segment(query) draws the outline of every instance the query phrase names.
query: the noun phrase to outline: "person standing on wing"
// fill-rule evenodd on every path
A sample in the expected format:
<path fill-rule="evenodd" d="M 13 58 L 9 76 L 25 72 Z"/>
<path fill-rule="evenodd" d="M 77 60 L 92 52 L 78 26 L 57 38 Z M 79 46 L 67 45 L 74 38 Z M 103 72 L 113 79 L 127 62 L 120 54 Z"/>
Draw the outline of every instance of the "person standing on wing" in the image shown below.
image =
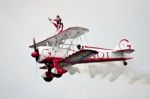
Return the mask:
<path fill-rule="evenodd" d="M 55 26 L 57 30 L 55 31 L 63 31 L 63 25 L 62 20 L 58 14 L 56 17 L 56 19 L 52 19 L 48 18 L 51 23 Z"/>

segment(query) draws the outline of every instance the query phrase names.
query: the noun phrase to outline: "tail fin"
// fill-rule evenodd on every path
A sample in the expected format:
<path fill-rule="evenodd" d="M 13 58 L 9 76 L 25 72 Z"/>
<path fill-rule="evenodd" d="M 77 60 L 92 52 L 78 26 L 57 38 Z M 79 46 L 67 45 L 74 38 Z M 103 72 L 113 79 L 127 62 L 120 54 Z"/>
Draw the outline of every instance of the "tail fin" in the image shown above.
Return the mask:
<path fill-rule="evenodd" d="M 132 47 L 131 42 L 130 44 L 129 40 L 125 39 L 122 39 L 119 43 L 119 45 L 114 49 L 113 53 L 120 54 L 129 54 L 133 52 L 134 50 Z"/>

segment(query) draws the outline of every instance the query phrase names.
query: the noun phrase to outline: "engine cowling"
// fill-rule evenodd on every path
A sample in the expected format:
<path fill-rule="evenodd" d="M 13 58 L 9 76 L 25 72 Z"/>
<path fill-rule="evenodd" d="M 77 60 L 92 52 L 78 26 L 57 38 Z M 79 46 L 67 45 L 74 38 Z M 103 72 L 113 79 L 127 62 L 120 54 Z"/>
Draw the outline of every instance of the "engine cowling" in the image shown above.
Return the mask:
<path fill-rule="evenodd" d="M 39 53 L 37 52 L 33 52 L 32 51 L 31 56 L 35 58 L 39 57 Z"/>

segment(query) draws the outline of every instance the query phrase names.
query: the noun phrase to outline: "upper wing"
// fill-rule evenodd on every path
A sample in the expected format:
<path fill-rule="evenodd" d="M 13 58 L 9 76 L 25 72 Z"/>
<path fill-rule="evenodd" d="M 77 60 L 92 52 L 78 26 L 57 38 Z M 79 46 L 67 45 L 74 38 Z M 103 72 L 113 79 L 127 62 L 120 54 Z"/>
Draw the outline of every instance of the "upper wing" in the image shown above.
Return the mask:
<path fill-rule="evenodd" d="M 39 46 L 47 46 L 45 45 L 53 46 L 57 46 L 61 44 L 63 40 L 69 39 L 73 39 L 78 37 L 83 34 L 89 31 L 88 29 L 81 27 L 71 27 L 67 29 L 61 32 L 60 32 L 57 34 L 42 41 L 37 43 L 36 44 L 37 48 Z M 32 45 L 28 47 L 32 48 L 35 46 Z"/>
<path fill-rule="evenodd" d="M 72 39 L 76 38 L 85 33 L 89 31 L 90 30 L 82 27 L 71 27 L 61 32 L 63 35 L 64 33 L 65 39 Z"/>
<path fill-rule="evenodd" d="M 59 64 L 60 67 L 67 67 L 68 65 L 72 65 L 78 63 L 83 60 L 87 59 L 92 56 L 96 54 L 98 54 L 98 52 L 93 50 L 81 50 L 69 56 L 62 60 Z"/>

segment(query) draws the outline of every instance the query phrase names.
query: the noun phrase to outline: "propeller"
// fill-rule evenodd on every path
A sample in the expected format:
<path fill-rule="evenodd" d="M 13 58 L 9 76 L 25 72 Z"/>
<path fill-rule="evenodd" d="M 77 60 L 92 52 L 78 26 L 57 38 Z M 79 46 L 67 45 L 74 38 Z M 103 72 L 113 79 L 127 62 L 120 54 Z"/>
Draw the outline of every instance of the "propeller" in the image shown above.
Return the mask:
<path fill-rule="evenodd" d="M 31 56 L 35 58 L 36 62 L 35 73 L 38 74 L 38 70 L 37 66 L 38 68 L 37 64 L 39 56 L 39 50 L 37 48 L 35 38 L 33 38 L 33 44 L 34 52 L 31 53 Z"/>
<path fill-rule="evenodd" d="M 37 49 L 36 44 L 35 38 L 33 38 L 33 42 L 34 52 L 30 55 L 36 59 L 36 63 L 38 61 L 39 55 L 39 50 Z"/>

